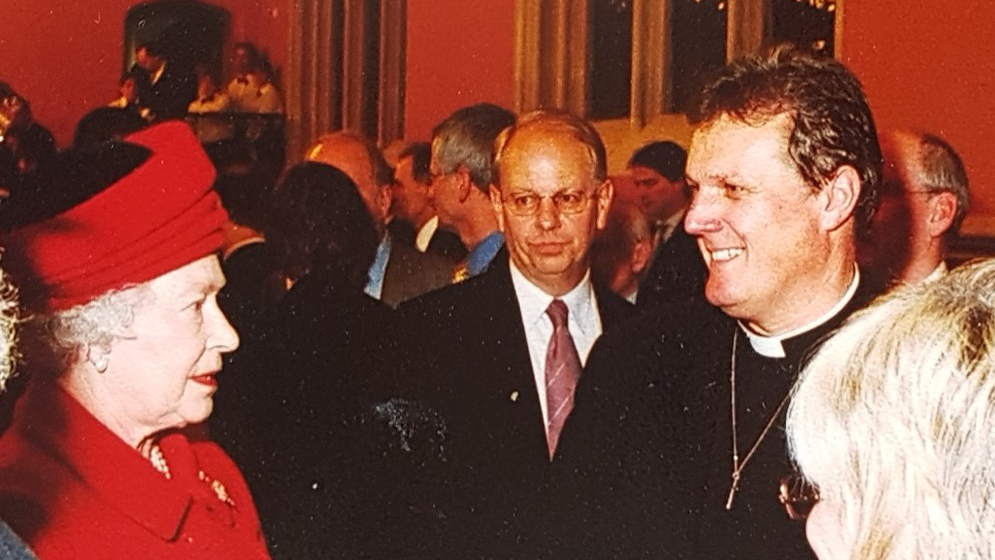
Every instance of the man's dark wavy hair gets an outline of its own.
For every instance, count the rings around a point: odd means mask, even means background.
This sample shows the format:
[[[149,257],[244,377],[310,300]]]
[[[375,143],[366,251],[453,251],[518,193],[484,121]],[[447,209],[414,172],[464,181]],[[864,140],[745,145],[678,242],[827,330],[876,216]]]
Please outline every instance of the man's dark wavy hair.
[[[841,166],[848,165],[857,170],[861,183],[861,191],[855,214],[856,229],[859,235],[865,235],[876,205],[882,170],[882,158],[874,122],[859,81],[839,61],[781,45],[764,54],[737,60],[720,69],[704,87],[698,102],[687,116],[693,125],[707,124],[723,116],[756,126],[782,114],[791,115],[792,129],[789,136],[788,151],[802,177],[816,190],[821,189]]]
[[[372,218],[355,185],[347,175],[335,167],[313,162],[294,165],[286,172],[274,194],[271,226],[267,233],[268,242],[273,244],[275,254],[279,255],[281,268],[285,275],[298,280],[308,273],[326,273],[360,290],[367,282],[368,270],[374,259],[379,240]]]

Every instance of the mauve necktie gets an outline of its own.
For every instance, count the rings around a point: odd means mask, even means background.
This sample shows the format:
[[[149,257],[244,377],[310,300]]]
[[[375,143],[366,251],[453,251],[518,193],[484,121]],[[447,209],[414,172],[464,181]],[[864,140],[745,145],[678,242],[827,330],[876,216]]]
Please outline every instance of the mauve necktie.
[[[552,460],[563,424],[570,413],[574,402],[574,391],[582,370],[581,363],[572,337],[568,328],[568,310],[563,301],[555,298],[546,310],[554,326],[546,356],[545,367],[546,391],[548,419],[546,434],[550,460]]]

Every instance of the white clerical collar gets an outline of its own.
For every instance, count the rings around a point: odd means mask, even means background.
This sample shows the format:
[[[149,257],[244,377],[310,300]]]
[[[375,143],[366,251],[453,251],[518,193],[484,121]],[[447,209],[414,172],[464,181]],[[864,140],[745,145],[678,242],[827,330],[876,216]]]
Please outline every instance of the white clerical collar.
[[[509,259],[512,282],[518,299],[524,323],[533,324],[543,320],[547,309],[554,298],[526,278],[513,262]],[[591,324],[589,320],[583,318],[593,316],[585,311],[596,303],[592,284],[590,280],[590,269],[584,277],[573,289],[558,298],[564,302],[568,309],[568,320],[583,333],[588,333],[590,329],[599,327]],[[599,315],[594,313],[594,318]]]
[[[770,358],[782,358],[786,357],[782,342],[810,331],[822,325],[837,315],[852,299],[858,287],[860,278],[859,270],[855,265],[852,279],[847,289],[841,298],[831,309],[815,320],[802,326],[780,334],[769,336],[761,335],[754,332],[742,321],[738,321],[738,325],[747,336],[753,349],[762,356]]]

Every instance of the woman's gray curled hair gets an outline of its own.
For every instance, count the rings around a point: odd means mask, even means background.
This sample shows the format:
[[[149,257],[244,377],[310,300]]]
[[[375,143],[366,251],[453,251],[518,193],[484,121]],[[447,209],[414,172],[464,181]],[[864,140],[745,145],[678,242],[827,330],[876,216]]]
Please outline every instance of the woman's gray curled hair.
[[[842,506],[841,528],[850,558],[857,560],[930,559],[958,560],[995,558],[995,259],[965,264],[938,280],[900,288],[854,316],[824,344],[804,370],[796,386],[787,421],[789,448],[803,475],[818,487],[822,500]]]
[[[23,331],[24,355],[26,366],[33,371],[45,369],[57,375],[72,366],[77,359],[79,349],[90,347],[109,349],[116,338],[120,337],[132,323],[135,308],[148,293],[145,284],[141,284],[107,292],[86,303],[46,315],[33,315],[25,318]]]

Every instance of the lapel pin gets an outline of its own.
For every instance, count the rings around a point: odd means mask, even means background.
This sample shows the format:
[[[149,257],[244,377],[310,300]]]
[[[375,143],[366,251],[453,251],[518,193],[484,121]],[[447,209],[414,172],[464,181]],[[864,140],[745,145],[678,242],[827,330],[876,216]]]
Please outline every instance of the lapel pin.
[[[515,390],[510,395],[510,400],[513,402],[517,402],[519,395],[519,391]]]

